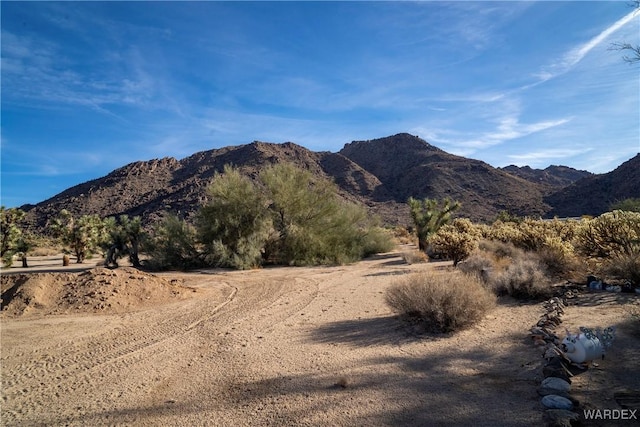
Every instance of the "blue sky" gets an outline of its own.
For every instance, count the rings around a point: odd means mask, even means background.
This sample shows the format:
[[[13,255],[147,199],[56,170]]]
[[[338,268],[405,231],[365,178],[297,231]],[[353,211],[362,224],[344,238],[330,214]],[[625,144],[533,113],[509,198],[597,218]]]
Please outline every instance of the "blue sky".
[[[555,163],[604,174],[640,152],[640,66],[622,62],[622,52],[610,50],[611,42],[639,43],[640,17],[626,2],[64,2],[1,2],[2,42],[1,202],[8,207],[43,201],[69,187],[102,176],[130,162],[172,156],[179,159],[199,151],[260,140],[270,142],[291,141],[316,151],[339,151],[345,143],[409,132],[448,152],[485,161],[494,166],[527,165],[541,169]]]

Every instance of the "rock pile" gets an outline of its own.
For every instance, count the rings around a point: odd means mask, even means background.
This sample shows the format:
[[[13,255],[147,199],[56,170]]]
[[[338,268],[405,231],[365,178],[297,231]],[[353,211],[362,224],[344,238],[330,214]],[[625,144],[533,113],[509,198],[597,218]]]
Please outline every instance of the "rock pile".
[[[551,426],[569,426],[579,421],[579,415],[571,410],[579,406],[578,400],[571,396],[571,379],[573,375],[569,369],[571,362],[560,348],[561,342],[558,336],[554,333],[554,329],[562,323],[562,316],[567,305],[567,301],[577,296],[571,291],[567,291],[563,297],[555,297],[550,299],[542,304],[545,312],[540,318],[536,325],[531,328],[530,335],[535,345],[540,346],[546,361],[543,370],[544,379],[537,390],[545,409],[545,413]]]

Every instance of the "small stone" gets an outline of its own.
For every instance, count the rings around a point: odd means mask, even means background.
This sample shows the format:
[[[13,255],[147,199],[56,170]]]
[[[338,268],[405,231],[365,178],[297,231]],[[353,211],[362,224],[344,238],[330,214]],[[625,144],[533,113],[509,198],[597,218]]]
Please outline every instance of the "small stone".
[[[571,389],[571,385],[566,381],[560,378],[554,377],[548,377],[543,380],[541,386],[543,388],[547,388],[552,389],[563,392],[569,392]]]
[[[560,409],[549,409],[544,412],[548,418],[550,422],[549,426],[560,427],[571,427],[573,422],[579,421],[579,415],[576,413],[568,410]]]
[[[571,384],[571,380],[570,377],[574,375],[569,371],[563,359],[558,356],[550,359],[543,368],[543,374],[545,378],[551,377],[555,377],[560,378]]]
[[[560,409],[571,410],[573,407],[573,403],[568,399],[564,397],[556,395],[547,395],[542,398],[542,404],[546,407],[550,409]]]
[[[580,401],[571,395],[567,392],[562,392],[555,390],[547,388],[542,387],[538,387],[537,392],[540,396],[555,395],[565,398],[569,400],[573,403],[574,407],[576,407],[580,406]]]

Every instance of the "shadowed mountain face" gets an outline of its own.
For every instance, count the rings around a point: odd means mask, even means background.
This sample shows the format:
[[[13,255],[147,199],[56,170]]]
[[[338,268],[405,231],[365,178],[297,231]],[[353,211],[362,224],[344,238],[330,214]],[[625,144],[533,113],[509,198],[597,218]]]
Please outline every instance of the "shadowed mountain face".
[[[534,169],[528,166],[519,167],[514,165],[510,165],[501,169],[515,176],[522,178],[531,182],[543,185],[548,186],[550,191],[558,190],[569,185],[578,180],[587,177],[594,175],[587,171],[573,169],[569,167],[552,165],[544,169]]]
[[[43,230],[49,219],[65,208],[75,215],[97,214],[103,217],[124,214],[142,216],[144,224],[151,224],[168,211],[185,218],[193,218],[199,207],[208,200],[207,188],[217,172],[221,172],[225,164],[232,164],[254,180],[265,166],[279,162],[291,162],[319,177],[334,180],[343,199],[365,204],[372,214],[379,215],[386,224],[410,225],[407,198],[451,198],[463,202],[459,215],[478,221],[490,221],[502,210],[519,215],[542,216],[572,211],[568,205],[559,210],[558,203],[583,202],[582,196],[574,198],[562,192],[570,188],[583,188],[576,184],[551,195],[552,184],[536,182],[511,167],[498,169],[480,161],[449,154],[412,135],[399,134],[394,136],[367,141],[355,141],[348,144],[338,153],[312,151],[290,142],[278,144],[260,142],[199,152],[181,160],[167,158],[136,162],[115,170],[106,176],[72,187],[53,197],[36,205],[23,206],[31,229]],[[574,177],[583,176],[584,172],[562,167],[545,168],[548,175],[556,178],[557,188]],[[636,159],[636,173],[624,189],[613,197],[617,199],[640,188]],[[601,208],[590,204],[589,213]],[[598,179],[599,174],[582,180]],[[587,209],[582,204],[574,209]],[[539,172],[526,172],[532,176]]]
[[[546,197],[545,201],[553,207],[549,215],[562,217],[586,215],[598,215],[609,210],[612,204],[628,198],[640,198],[640,154],[638,154],[609,173],[594,175],[581,179],[566,187]]]

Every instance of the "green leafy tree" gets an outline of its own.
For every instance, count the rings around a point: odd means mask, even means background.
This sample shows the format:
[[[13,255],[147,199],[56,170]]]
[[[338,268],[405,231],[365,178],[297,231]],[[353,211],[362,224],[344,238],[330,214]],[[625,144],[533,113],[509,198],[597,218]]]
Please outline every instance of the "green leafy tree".
[[[340,209],[335,197],[336,191],[334,184],[327,180],[316,180],[310,172],[297,168],[293,164],[284,163],[271,166],[262,171],[260,177],[266,188],[270,203],[274,227],[277,233],[277,238],[270,246],[268,253],[279,263],[287,263],[300,264],[312,263],[321,257],[328,242],[324,239],[333,228],[338,226],[335,222],[335,216],[339,213]]]
[[[25,212],[16,208],[12,208],[6,209],[4,206],[0,206],[0,256],[5,266],[11,266],[14,254],[24,251],[26,255],[25,245],[26,241],[19,225],[25,216]],[[22,259],[27,259],[26,256]]]
[[[336,185],[328,180],[315,178],[309,171],[300,169],[288,163],[274,165],[262,171],[260,177],[269,200],[269,207],[275,232],[266,247],[265,256],[272,261],[282,264],[302,265],[352,262],[360,258],[368,251],[381,244],[385,236],[375,229],[363,207],[341,201],[338,197]]]
[[[83,263],[86,257],[94,253],[105,241],[109,239],[108,226],[98,215],[84,215],[76,219],[64,208],[56,219],[52,221],[50,228],[54,236],[60,239],[63,245],[67,246],[76,257],[77,263]]]
[[[267,200],[253,182],[233,167],[226,165],[222,174],[217,172],[208,190],[210,201],[200,209],[197,224],[199,240],[204,244],[208,263],[218,266],[230,267],[242,269],[255,267],[261,264],[263,252],[272,226]]]
[[[433,233],[437,232],[439,228],[451,221],[451,214],[460,208],[461,204],[446,197],[441,204],[438,200],[426,198],[421,201],[410,196],[408,203],[413,221],[416,228],[420,250],[426,251],[429,238]]]
[[[148,240],[146,244],[146,252],[149,254],[150,258],[146,263],[150,268],[160,270],[170,269],[187,270],[193,268],[198,268],[204,266],[203,255],[198,245],[196,229],[185,221],[174,215],[168,215],[156,226],[153,233],[153,237]]]

